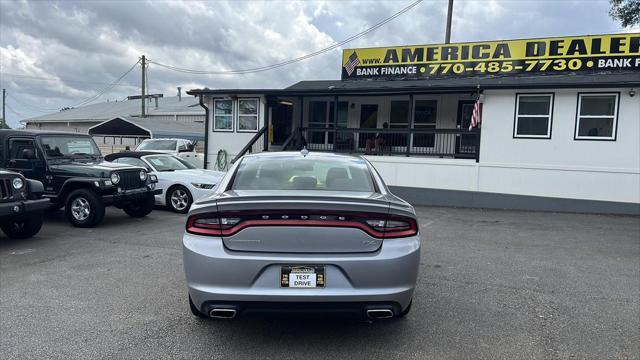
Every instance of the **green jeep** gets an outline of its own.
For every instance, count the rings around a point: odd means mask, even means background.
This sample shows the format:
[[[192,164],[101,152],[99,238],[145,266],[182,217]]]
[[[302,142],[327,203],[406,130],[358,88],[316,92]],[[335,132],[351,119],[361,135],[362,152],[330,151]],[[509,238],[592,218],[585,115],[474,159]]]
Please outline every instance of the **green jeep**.
[[[152,211],[154,206],[154,194],[161,192],[156,187],[157,179],[155,175],[148,174],[145,168],[127,165],[105,162],[92,137],[77,133],[71,133],[27,130],[0,130],[0,167],[23,174],[27,178],[41,181],[44,186],[44,196],[51,200],[51,207],[55,209],[64,207],[66,216],[69,222],[76,227],[94,227],[103,220],[106,206],[112,205],[122,209],[131,217],[144,217]]]

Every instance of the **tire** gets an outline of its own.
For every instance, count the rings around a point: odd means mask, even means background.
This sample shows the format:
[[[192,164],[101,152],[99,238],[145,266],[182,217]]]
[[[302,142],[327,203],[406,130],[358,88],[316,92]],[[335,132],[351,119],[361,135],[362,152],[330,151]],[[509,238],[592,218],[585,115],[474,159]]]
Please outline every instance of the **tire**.
[[[83,228],[88,228],[96,226],[104,219],[105,213],[105,207],[100,197],[93,191],[86,189],[79,189],[73,191],[68,195],[65,208],[65,214],[68,220],[73,226]]]
[[[153,195],[149,195],[141,198],[134,202],[129,203],[123,206],[124,212],[128,215],[135,218],[139,218],[144,217],[151,213],[153,209],[155,204],[155,200]]]
[[[25,219],[15,221],[10,223],[4,224],[0,226],[2,230],[6,236],[12,239],[24,239],[29,238],[37,234],[40,230],[42,226],[43,222],[43,214],[31,214],[31,216]]]
[[[181,185],[177,185],[170,188],[166,196],[166,203],[170,210],[174,212],[183,214],[188,212],[193,202],[193,198],[191,194],[187,188]]]
[[[193,303],[192,298],[191,300],[190,294],[188,298],[189,300],[189,305],[191,313],[195,316],[201,318],[208,318],[206,315],[201,312],[200,311]]]

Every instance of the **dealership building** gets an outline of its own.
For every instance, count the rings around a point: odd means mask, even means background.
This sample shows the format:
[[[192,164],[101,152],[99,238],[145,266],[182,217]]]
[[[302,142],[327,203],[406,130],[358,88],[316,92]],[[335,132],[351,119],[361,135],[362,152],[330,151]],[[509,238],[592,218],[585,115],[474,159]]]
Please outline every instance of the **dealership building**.
[[[343,50],[341,80],[301,81],[285,89],[195,89],[187,92],[197,97],[206,114],[206,161],[209,168],[221,167],[248,152],[294,150],[306,146],[307,150],[362,154],[376,167],[394,193],[417,205],[434,205],[608,213],[640,214],[640,33],[568,37]]]

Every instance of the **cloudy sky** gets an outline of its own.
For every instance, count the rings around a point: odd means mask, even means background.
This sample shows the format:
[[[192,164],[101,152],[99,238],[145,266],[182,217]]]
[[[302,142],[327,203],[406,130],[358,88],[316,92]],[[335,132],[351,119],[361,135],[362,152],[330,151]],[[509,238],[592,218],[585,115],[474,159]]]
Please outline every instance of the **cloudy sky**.
[[[247,69],[280,62],[319,50],[363,30],[407,6],[415,0],[379,1],[189,1],[183,2],[155,1],[0,1],[0,86],[7,89],[7,121],[15,127],[20,119],[36,116],[67,106],[74,106],[97,94],[131,68],[143,53],[153,61],[185,68],[209,70]],[[452,42],[549,36],[594,34],[627,31],[608,16],[609,0],[510,0],[455,0],[452,33]],[[175,96],[177,87],[243,88],[248,87],[276,88],[290,85],[300,80],[337,79],[340,75],[340,50],[337,49],[306,61],[275,70],[253,74],[204,76],[174,72],[151,64],[148,73],[149,92]],[[447,0],[425,0],[409,12],[367,36],[349,43],[346,47],[438,43],[443,42]],[[140,92],[140,69],[139,65],[110,90],[95,101],[122,99]]]

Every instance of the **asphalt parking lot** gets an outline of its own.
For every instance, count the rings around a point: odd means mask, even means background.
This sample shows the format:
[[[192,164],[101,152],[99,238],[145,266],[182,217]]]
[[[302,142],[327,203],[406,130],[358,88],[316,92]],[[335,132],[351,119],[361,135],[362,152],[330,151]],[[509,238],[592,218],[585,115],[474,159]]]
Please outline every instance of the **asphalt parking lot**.
[[[309,319],[240,319],[232,322],[199,320],[189,314],[183,277],[180,240],[184,217],[156,209],[147,219],[134,219],[115,209],[109,209],[103,225],[95,229],[75,229],[67,224],[61,212],[50,215],[41,234],[31,240],[15,241],[0,237],[0,357],[4,359],[46,358],[215,358],[306,359],[321,358],[350,359],[549,358],[638,359],[640,347],[640,217],[520,212],[489,210],[420,207],[419,212],[423,243],[422,265],[412,312],[405,319],[368,324],[354,321]]]

